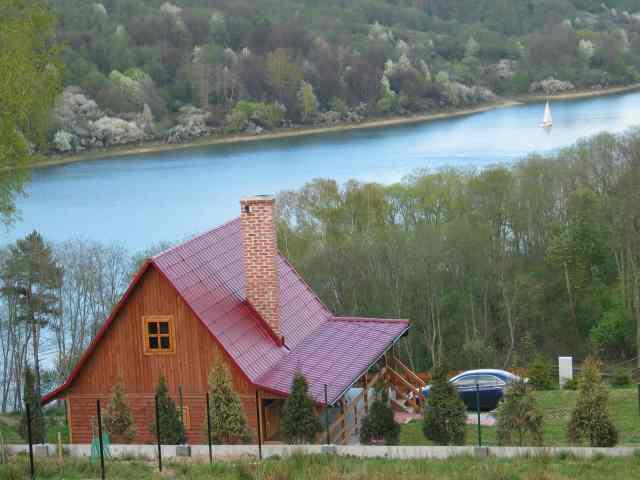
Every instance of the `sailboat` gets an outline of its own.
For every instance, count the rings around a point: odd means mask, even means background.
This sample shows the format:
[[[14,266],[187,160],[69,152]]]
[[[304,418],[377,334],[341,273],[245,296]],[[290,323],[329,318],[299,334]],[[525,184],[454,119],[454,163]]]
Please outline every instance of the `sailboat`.
[[[551,111],[548,99],[545,106],[545,107],[543,119],[541,126],[541,127],[545,128],[549,128],[552,127],[553,123]]]

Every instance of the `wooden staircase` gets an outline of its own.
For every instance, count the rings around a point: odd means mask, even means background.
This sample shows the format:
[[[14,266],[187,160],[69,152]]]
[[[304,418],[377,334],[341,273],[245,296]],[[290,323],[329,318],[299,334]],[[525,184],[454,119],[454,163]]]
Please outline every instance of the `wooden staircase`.
[[[395,398],[390,399],[391,406],[395,410],[410,413],[421,413],[424,402],[422,391],[426,384],[423,380],[396,358],[388,358],[383,368],[377,373],[372,376],[365,375],[362,381],[361,392],[347,403],[340,399],[340,413],[333,423],[329,426],[329,439],[332,444],[345,445],[354,441],[354,437],[358,437],[361,420],[368,412],[370,398],[369,391],[382,379],[385,383],[395,394]],[[320,444],[326,442],[326,430],[317,436]]]
[[[409,413],[421,413],[424,402],[424,396],[422,391],[426,383],[398,359],[391,359],[386,369],[385,379],[387,383],[396,393],[396,398],[391,400],[391,406],[399,411],[403,411]]]

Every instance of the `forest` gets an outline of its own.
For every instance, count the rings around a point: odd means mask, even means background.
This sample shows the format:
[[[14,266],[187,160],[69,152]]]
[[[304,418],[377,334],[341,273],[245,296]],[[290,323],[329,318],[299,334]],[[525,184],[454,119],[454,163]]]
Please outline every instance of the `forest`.
[[[321,2],[306,0],[111,0],[95,3],[76,0],[50,0],[51,9],[57,20],[55,40],[62,46],[63,78],[66,93],[50,127],[49,140],[53,151],[64,153],[152,139],[178,143],[202,135],[242,132],[259,133],[265,130],[309,124],[331,124],[360,121],[372,116],[420,114],[493,101],[498,96],[534,93],[557,93],[567,90],[599,88],[634,83],[640,78],[640,17],[634,0],[328,0]]]

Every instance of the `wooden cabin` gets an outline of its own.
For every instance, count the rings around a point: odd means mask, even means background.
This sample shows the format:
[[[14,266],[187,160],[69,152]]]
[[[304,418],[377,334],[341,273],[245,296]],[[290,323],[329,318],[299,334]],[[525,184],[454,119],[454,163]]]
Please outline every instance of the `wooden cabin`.
[[[240,394],[255,439],[259,406],[263,439],[278,441],[280,408],[290,391],[294,372],[299,368],[308,380],[311,394],[319,408],[326,404],[346,409],[345,394],[355,385],[365,385],[371,368],[380,369],[406,400],[399,408],[415,407],[415,397],[422,385],[417,377],[399,362],[390,363],[389,350],[409,330],[409,321],[336,317],[319,299],[277,249],[274,221],[274,199],[265,195],[242,199],[240,217],[147,260],[66,381],[43,399],[44,404],[60,398],[66,400],[71,443],[89,443],[92,439],[91,423],[96,414],[96,398],[106,404],[115,383],[122,380],[137,428],[135,443],[152,443],[154,439],[149,429],[154,421],[154,392],[161,373],[165,376],[172,397],[177,404],[179,387],[183,393],[184,419],[189,443],[205,443],[207,376],[215,361],[224,361],[229,366],[236,391]],[[352,429],[342,415],[331,429],[332,441],[345,441]]]

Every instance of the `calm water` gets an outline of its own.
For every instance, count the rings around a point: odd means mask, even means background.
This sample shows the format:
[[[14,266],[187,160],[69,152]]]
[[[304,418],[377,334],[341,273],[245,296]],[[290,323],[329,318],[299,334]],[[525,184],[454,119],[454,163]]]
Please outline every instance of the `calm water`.
[[[550,133],[538,127],[542,117],[543,105],[537,104],[500,109],[465,117],[383,129],[372,129],[294,139],[277,140],[99,160],[48,168],[36,171],[27,189],[27,197],[18,201],[22,219],[10,232],[3,234],[3,243],[12,241],[35,228],[52,240],[82,238],[121,243],[133,251],[163,240],[178,240],[210,228],[235,217],[239,212],[238,199],[243,196],[298,188],[313,178],[325,177],[343,181],[351,179],[389,183],[398,181],[418,167],[435,169],[445,166],[472,168],[513,162],[532,152],[550,152],[573,143],[580,138],[602,131],[620,132],[640,122],[640,93],[552,104],[554,127]]]

